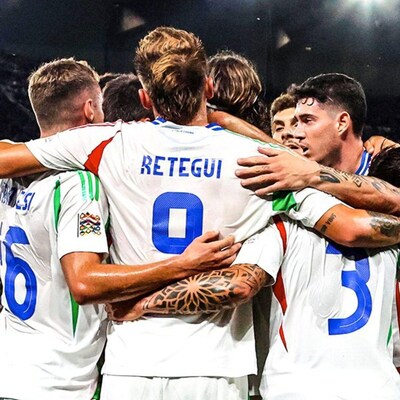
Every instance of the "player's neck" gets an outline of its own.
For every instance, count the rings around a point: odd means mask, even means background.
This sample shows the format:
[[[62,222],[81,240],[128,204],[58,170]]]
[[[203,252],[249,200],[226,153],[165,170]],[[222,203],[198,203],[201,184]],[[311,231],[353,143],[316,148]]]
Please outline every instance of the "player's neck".
[[[208,124],[207,113],[205,106],[203,111],[202,106],[201,108],[197,114],[195,116],[188,124],[190,126],[205,126]]]
[[[41,130],[40,133],[40,138],[44,138],[49,137],[54,135],[59,131],[47,130]]]
[[[88,121],[84,119],[81,120],[74,123],[65,123],[57,124],[46,127],[41,126],[40,129],[40,137],[43,138],[47,137],[52,136],[60,132],[73,128],[84,125],[88,123]]]
[[[341,170],[350,173],[355,173],[359,167],[364,149],[362,139],[359,137],[353,137],[350,141],[345,143],[341,148],[339,156],[332,166],[333,168]]]
[[[207,99],[204,95],[200,106],[200,107],[198,111],[194,117],[188,124],[190,126],[204,126],[208,125],[208,121],[207,106]]]
[[[202,104],[199,110],[192,119],[192,120],[185,125],[189,126],[204,126],[208,125],[207,112],[207,108],[206,110],[205,102],[204,105]],[[155,118],[160,117],[161,117],[159,113],[154,108],[154,112]],[[177,123],[174,121],[169,121],[175,123]]]

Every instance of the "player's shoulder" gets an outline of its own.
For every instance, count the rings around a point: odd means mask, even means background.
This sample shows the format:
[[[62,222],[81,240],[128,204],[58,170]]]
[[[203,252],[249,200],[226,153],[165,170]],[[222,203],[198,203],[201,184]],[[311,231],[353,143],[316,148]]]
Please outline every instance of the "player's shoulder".
[[[118,121],[112,122],[92,123],[75,127],[70,128],[66,131],[70,132],[93,131],[97,131],[100,129],[99,128],[107,130],[113,130],[117,131],[121,130],[121,126],[126,123],[125,122],[121,120],[116,120]],[[53,135],[48,138],[53,138]]]
[[[158,135],[160,130],[160,126],[152,123],[155,121],[125,121],[119,120],[114,128],[115,134],[115,138],[119,138],[121,142],[113,140],[112,144],[118,142],[118,146],[122,145],[123,146],[127,144],[132,145],[138,145],[143,142],[151,140],[153,135]]]
[[[101,184],[98,177],[89,171],[81,170],[77,170],[75,171],[68,171],[55,174],[52,178],[54,190],[59,192],[60,196],[64,195],[67,193],[72,192],[86,200],[98,200],[101,192]]]
[[[85,170],[75,170],[73,171],[68,171],[60,172],[54,175],[54,179],[61,182],[59,184],[77,184],[81,185],[85,182],[89,183],[90,182],[98,181],[99,179],[95,174],[89,171]]]

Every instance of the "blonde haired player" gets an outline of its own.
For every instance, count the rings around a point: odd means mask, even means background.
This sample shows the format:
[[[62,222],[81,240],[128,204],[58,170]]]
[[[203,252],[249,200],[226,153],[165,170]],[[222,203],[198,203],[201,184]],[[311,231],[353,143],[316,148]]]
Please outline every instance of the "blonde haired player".
[[[104,225],[108,217],[108,206],[98,178],[88,172],[47,173],[24,180],[26,187],[13,180],[3,181],[1,195],[4,211],[1,226],[1,277],[4,287],[2,298],[4,309],[0,316],[0,397],[21,400],[38,398],[43,399],[91,399],[96,392],[98,374],[97,363],[105,343],[106,316],[101,305],[78,306],[71,294],[59,260],[62,256],[72,251],[90,251],[105,255],[108,251]],[[102,122],[101,92],[99,86],[97,73],[85,62],[72,59],[60,59],[44,64],[32,73],[29,79],[28,93],[43,137],[51,136],[59,130],[93,122]]]
[[[19,400],[42,399],[89,400],[95,395],[98,373],[96,365],[105,344],[105,314],[102,302],[129,298],[138,292],[138,281],[144,282],[143,271],[149,275],[148,279],[156,286],[207,269],[217,267],[226,260],[227,265],[234,259],[228,257],[237,250],[237,246],[229,248],[232,240],[227,239],[208,244],[203,242],[213,239],[214,234],[206,234],[192,245],[181,256],[147,266],[127,266],[100,264],[108,249],[104,226],[109,212],[103,190],[97,177],[85,171],[37,175],[27,187],[11,193],[12,185],[3,187],[2,199],[6,214],[1,224],[0,233],[2,241],[1,278],[4,283],[3,303],[5,308],[0,316],[0,396]],[[87,63],[70,59],[61,59],[45,64],[32,74],[29,83],[29,96],[43,136],[50,136],[60,129],[66,129],[92,122],[102,122],[101,94],[97,74]],[[74,258],[77,254],[81,257],[90,256],[92,261],[90,268],[85,264],[79,271],[61,263],[64,257]],[[163,271],[168,267],[169,273]]]

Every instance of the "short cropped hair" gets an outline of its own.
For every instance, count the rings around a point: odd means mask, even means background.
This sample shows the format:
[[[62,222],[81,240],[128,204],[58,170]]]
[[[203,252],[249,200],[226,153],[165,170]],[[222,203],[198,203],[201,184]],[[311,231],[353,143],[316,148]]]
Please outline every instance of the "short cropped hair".
[[[145,118],[153,119],[153,112],[144,108],[140,101],[138,93],[142,86],[138,78],[133,74],[121,74],[117,77],[109,81],[105,86],[103,92],[103,104],[104,120],[107,122],[112,122],[121,119],[125,121],[138,121]]]
[[[72,58],[65,58],[61,59],[57,59],[42,65],[28,77],[28,95],[38,122],[41,127],[48,127],[68,121],[73,121],[77,116],[78,111],[74,102],[76,97],[86,90],[95,94],[94,90],[99,87],[99,77],[95,70],[84,61],[78,61]]]
[[[289,108],[296,108],[297,102],[295,97],[287,93],[283,93],[275,99],[274,100],[271,105],[270,110],[270,116],[271,120],[272,120],[276,113],[280,112]]]
[[[365,94],[361,84],[353,78],[341,73],[329,73],[325,74],[321,74],[317,76],[309,78],[302,84],[293,86],[290,91],[290,94],[294,95],[298,101],[302,99],[311,98],[318,100],[320,103],[329,105],[340,108],[349,113],[353,124],[354,133],[361,136],[366,118],[367,107]]]
[[[170,27],[158,27],[146,35],[139,43],[134,60],[135,70],[144,88],[148,93],[156,109],[161,117],[176,123],[184,125],[189,123],[199,111],[203,98],[205,84],[208,70],[206,54],[201,40],[192,33]]]
[[[400,147],[390,147],[385,149],[375,156],[371,163],[369,171],[369,175],[377,177],[383,180],[392,184],[393,186],[400,187]]]
[[[243,119],[264,131],[268,131],[269,129],[267,106],[263,98],[263,88],[261,79],[254,64],[245,57],[232,51],[224,50],[210,57],[208,61],[209,62],[210,76],[213,80],[214,84],[214,97],[207,102],[210,108],[227,112],[233,115]]]

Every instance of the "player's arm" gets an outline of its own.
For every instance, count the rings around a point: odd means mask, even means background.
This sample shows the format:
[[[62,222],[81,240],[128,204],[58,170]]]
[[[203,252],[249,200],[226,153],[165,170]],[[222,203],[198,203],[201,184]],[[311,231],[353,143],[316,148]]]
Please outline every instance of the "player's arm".
[[[16,144],[5,142],[0,142],[0,178],[11,177],[17,177],[39,172],[42,172],[47,170],[33,155],[28,149],[25,144]]]
[[[353,209],[342,204],[333,207],[324,214],[317,223],[314,228],[326,237],[340,244],[350,247],[355,247],[376,248],[394,245],[400,242],[400,218],[367,210]]]
[[[320,166],[319,172],[311,179],[310,186],[330,194],[355,207],[400,216],[400,189],[376,177],[360,176],[340,171],[324,166]]]
[[[72,295],[79,304],[102,303],[126,300],[139,297],[159,289],[171,283],[205,271],[226,267],[233,262],[241,244],[233,244],[233,237],[217,240],[218,232],[208,232],[196,239],[192,243],[181,255],[172,257],[166,260],[144,265],[130,265],[102,264],[102,255],[88,252],[75,252],[64,255],[61,259],[62,268]]]
[[[210,313],[225,309],[230,309],[248,301],[265,285],[272,284],[272,278],[262,269],[256,265],[248,264],[237,264],[231,267],[206,273],[199,274],[169,285],[137,302],[116,303],[107,305],[108,314],[111,319],[119,321],[128,320],[134,320],[146,314],[167,315],[189,315],[203,313]]]
[[[30,141],[23,144],[4,144],[0,149],[0,178],[14,177],[28,175],[50,169],[58,170],[62,171],[67,170],[76,170],[96,168],[90,164],[86,165],[89,155],[99,147],[104,150],[104,146],[110,143],[115,136],[119,131],[119,126],[116,122],[115,124],[84,126],[61,132],[48,138],[43,138]]]
[[[260,140],[264,142],[278,143],[273,139],[266,133],[260,129],[244,120],[222,111],[215,111],[208,114],[208,122],[214,122],[227,129],[233,132],[239,133],[244,136],[255,139]]]
[[[237,176],[242,179],[242,186],[255,191],[258,196],[264,196],[275,191],[286,190],[297,190],[306,187],[311,187],[328,193],[355,207],[396,215],[400,215],[400,190],[386,182],[374,177],[367,177],[350,174],[327,167],[294,153],[265,147],[259,149],[261,155],[238,160],[239,165],[247,168],[237,170]]]
[[[382,136],[371,136],[364,144],[365,149],[374,157],[375,156],[380,152],[386,148],[391,147],[400,147],[400,144],[397,143],[389,139]]]

